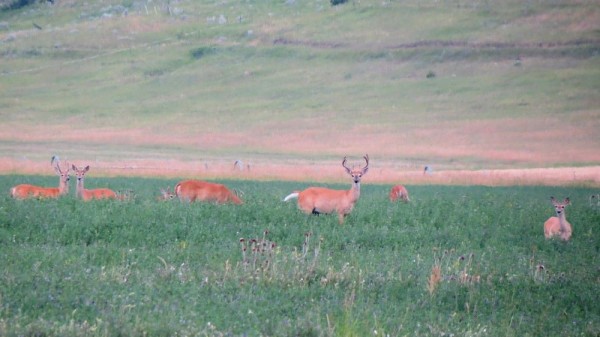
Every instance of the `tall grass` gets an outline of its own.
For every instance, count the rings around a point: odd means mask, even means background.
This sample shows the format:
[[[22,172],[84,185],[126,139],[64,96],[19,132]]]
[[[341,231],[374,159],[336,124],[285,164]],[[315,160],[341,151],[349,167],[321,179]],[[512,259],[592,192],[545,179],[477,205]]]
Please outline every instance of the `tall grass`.
[[[308,216],[299,211],[294,203],[283,203],[280,199],[292,190],[307,186],[298,182],[224,181],[229,186],[243,193],[243,206],[158,202],[159,188],[175,184],[175,180],[124,178],[95,178],[95,185],[134,190],[137,198],[129,202],[103,201],[84,203],[70,195],[58,200],[12,200],[6,195],[0,199],[0,257],[4,263],[0,276],[0,334],[8,336],[141,336],[145,335],[220,336],[386,336],[475,335],[479,336],[568,335],[596,336],[600,331],[598,267],[600,209],[589,205],[588,196],[594,191],[584,188],[407,186],[411,194],[410,204],[387,202],[388,186],[364,184],[360,201],[343,226],[338,225],[336,216]],[[544,239],[542,224],[552,213],[549,196],[570,196],[573,204],[567,208],[567,217],[574,229],[571,242]],[[0,189],[7,191],[10,186],[25,181],[54,185],[53,177],[1,176]]]

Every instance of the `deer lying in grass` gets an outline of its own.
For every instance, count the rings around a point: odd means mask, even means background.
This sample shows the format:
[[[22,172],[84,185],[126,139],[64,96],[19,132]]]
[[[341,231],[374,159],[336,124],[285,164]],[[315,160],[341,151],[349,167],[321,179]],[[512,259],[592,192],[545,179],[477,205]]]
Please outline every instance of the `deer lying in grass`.
[[[572,229],[570,223],[566,220],[565,207],[570,204],[570,198],[565,198],[563,202],[559,202],[553,197],[551,197],[551,201],[555,209],[556,216],[550,217],[544,224],[544,233],[547,240],[555,236],[560,236],[560,238],[566,241],[570,239],[572,233]]]
[[[363,175],[367,173],[369,164],[368,154],[364,156],[366,163],[365,167],[351,169],[346,166],[347,158],[344,157],[342,164],[346,171],[352,178],[352,187],[348,190],[336,190],[320,187],[310,187],[302,191],[296,191],[285,197],[284,202],[294,198],[298,198],[298,207],[307,214],[321,214],[338,213],[339,224],[343,224],[346,215],[350,214],[360,195],[360,182]]]
[[[178,183],[175,187],[175,195],[182,201],[192,202],[199,201],[214,202],[218,204],[222,204],[226,203],[243,204],[242,200],[235,194],[230,191],[225,185],[196,180],[186,180]]]
[[[106,188],[90,189],[84,189],[84,181],[85,175],[90,169],[89,165],[84,168],[80,169],[73,165],[72,164],[72,168],[75,173],[77,179],[76,192],[76,196],[80,198],[85,201],[89,201],[95,199],[123,199],[117,197],[116,193],[110,189]]]
[[[389,195],[389,200],[393,202],[397,200],[401,200],[405,202],[409,202],[410,201],[408,192],[406,188],[402,185],[396,185],[391,188]]]
[[[173,199],[175,196],[175,195],[171,190],[169,186],[166,190],[161,188],[160,191],[161,191],[161,195],[157,197],[157,200],[160,201],[164,201]]]
[[[51,164],[59,178],[59,184],[58,188],[51,188],[43,187],[27,184],[22,184],[12,187],[10,191],[12,197],[17,199],[36,198],[56,198],[69,193],[69,187],[68,183],[70,179],[68,163],[65,172],[60,167],[59,159],[57,157],[53,156],[51,160]]]

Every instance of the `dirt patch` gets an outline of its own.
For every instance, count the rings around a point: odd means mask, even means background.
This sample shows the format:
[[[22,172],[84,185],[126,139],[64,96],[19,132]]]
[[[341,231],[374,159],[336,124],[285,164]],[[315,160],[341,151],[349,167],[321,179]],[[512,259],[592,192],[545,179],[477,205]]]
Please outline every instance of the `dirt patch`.
[[[314,162],[298,160],[274,161],[268,163],[240,162],[221,160],[190,161],[170,160],[132,160],[127,163],[107,161],[77,162],[76,165],[90,165],[95,176],[121,176],[144,177],[214,179],[267,180],[276,180],[310,182],[347,182],[348,178],[339,162]],[[530,185],[565,186],[571,185],[600,187],[600,166],[581,167],[545,168],[490,170],[447,170],[424,172],[423,168],[398,168],[388,163],[372,165],[363,183],[420,185],[425,184],[456,185],[474,185],[497,186]],[[48,161],[35,161],[23,159],[0,158],[0,174],[33,174],[50,175],[54,173]],[[357,158],[356,164],[360,163]]]

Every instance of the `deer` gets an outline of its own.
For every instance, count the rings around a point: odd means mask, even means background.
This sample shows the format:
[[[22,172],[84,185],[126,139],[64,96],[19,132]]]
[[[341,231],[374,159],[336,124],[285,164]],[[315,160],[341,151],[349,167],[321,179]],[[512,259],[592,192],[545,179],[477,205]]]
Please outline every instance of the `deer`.
[[[90,167],[89,165],[83,168],[78,168],[74,165],[72,165],[72,168],[75,173],[77,179],[76,190],[76,195],[80,198],[85,201],[89,201],[95,199],[121,199],[123,198],[118,198],[116,193],[112,190],[107,188],[87,189],[84,188],[84,179],[87,172],[89,171]]]
[[[22,184],[12,187],[10,191],[12,197],[16,199],[39,198],[56,198],[68,194],[69,190],[69,186],[68,183],[70,179],[70,174],[68,164],[66,170],[63,171],[60,167],[59,157],[53,156],[51,160],[51,164],[59,178],[59,186],[56,188],[41,187],[28,184]]]
[[[175,198],[175,194],[172,192],[170,187],[166,187],[168,188],[166,190],[162,188],[160,189],[161,195],[159,196],[157,196],[157,200],[160,201],[164,201],[171,200]]]
[[[346,216],[351,213],[360,196],[360,184],[362,176],[367,173],[369,166],[369,158],[367,153],[364,157],[366,164],[363,168],[350,168],[346,165],[347,157],[343,157],[342,165],[346,171],[351,176],[352,182],[352,187],[348,190],[337,190],[321,187],[309,187],[301,191],[295,191],[284,198],[285,202],[295,198],[299,199],[297,203],[300,210],[307,214],[312,214],[316,215],[323,214],[337,213],[339,224],[342,225]]]
[[[181,201],[193,202],[198,201],[213,202],[217,204],[233,203],[239,205],[243,203],[239,197],[228,189],[225,185],[221,184],[197,180],[185,180],[178,183],[175,187],[175,194],[179,199]]]
[[[566,219],[565,207],[570,204],[570,200],[567,196],[562,203],[558,201],[552,196],[550,199],[555,209],[556,216],[550,217],[544,224],[544,233],[547,240],[555,236],[560,236],[561,239],[566,241],[570,239],[572,232],[571,225]]]
[[[402,185],[396,185],[391,188],[389,195],[389,200],[393,202],[397,200],[401,200],[405,202],[409,202],[410,201],[408,192],[406,188]]]

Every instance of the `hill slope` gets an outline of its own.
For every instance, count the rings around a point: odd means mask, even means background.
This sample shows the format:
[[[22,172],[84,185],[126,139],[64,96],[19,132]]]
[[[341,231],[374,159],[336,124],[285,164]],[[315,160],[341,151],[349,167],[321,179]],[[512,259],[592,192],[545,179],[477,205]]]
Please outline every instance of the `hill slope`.
[[[405,1],[401,2],[357,1],[333,7],[326,1],[246,1],[242,2],[182,1],[65,1],[0,12],[0,154],[9,170],[24,170],[19,163],[44,162],[55,152],[74,161],[94,161],[101,167],[134,162],[173,163],[232,163],[237,158],[253,163],[337,163],[345,154],[358,159],[367,152],[380,167],[417,170],[427,163],[441,169],[464,169],[600,165],[600,95],[600,10],[594,1],[506,2],[472,1]]]

